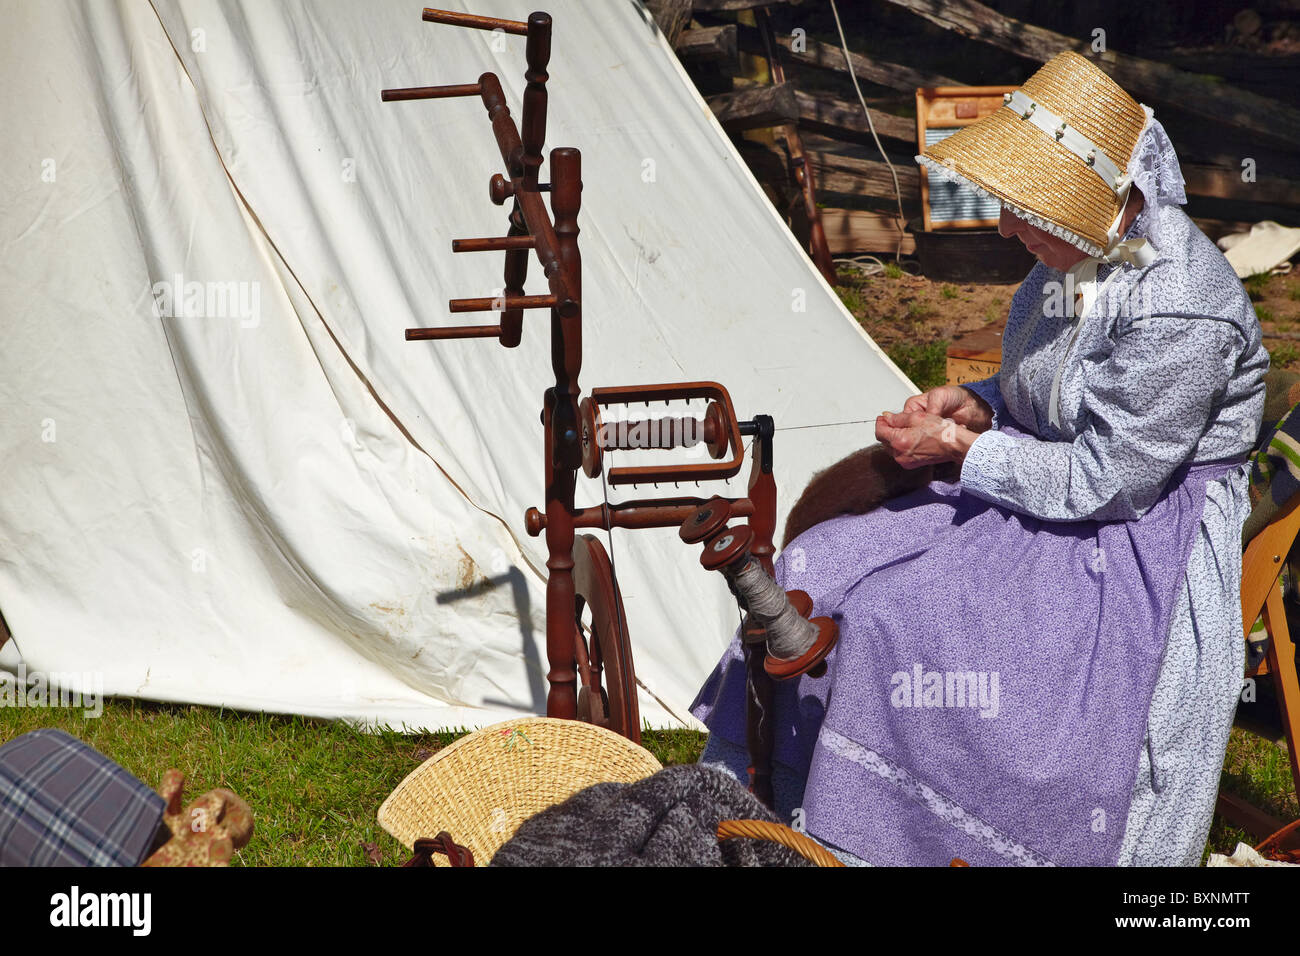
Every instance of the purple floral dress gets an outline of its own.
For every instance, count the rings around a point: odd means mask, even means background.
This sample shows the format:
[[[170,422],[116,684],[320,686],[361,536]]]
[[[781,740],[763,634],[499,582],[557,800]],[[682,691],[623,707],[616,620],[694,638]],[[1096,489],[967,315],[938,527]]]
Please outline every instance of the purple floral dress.
[[[944,864],[957,855],[976,865],[1196,864],[1202,853],[1242,675],[1241,528],[1249,509],[1244,461],[1259,431],[1268,359],[1250,300],[1222,255],[1182,211],[1176,160],[1162,132],[1145,138],[1134,161],[1147,204],[1126,235],[1150,238],[1159,253],[1151,266],[1101,265],[1077,318],[1060,304],[1075,293],[1066,274],[1038,264],[1017,291],[1007,321],[1000,374],[970,387],[994,407],[994,427],[974,441],[957,482],[935,482],[870,514],[836,519],[811,529],[786,547],[777,565],[782,586],[808,591],[818,613],[837,618],[842,634],[826,677],[779,684],[775,709],[778,810],[849,859],[878,864]],[[725,766],[744,779],[744,687],[739,644],[734,638],[691,709],[712,730],[703,760]]]

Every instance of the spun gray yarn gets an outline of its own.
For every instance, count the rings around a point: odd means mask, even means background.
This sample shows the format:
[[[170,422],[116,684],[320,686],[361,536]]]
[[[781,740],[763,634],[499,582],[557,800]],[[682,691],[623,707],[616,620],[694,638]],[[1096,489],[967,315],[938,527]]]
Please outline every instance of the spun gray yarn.
[[[743,838],[719,842],[715,833],[721,820],[752,819],[782,823],[730,774],[705,764],[669,767],[636,783],[601,783],[590,787],[526,820],[490,861],[490,866],[812,866],[792,850],[772,842]]]
[[[750,614],[766,628],[768,649],[774,657],[787,660],[797,658],[811,647],[818,634],[817,626],[801,616],[790,603],[784,590],[751,558],[733,578],[734,584],[743,597]]]

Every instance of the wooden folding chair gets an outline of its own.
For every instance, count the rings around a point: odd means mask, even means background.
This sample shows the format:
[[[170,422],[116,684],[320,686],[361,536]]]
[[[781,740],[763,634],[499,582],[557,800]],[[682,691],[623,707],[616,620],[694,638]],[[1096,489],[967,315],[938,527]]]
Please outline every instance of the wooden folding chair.
[[[1248,640],[1256,622],[1262,618],[1267,637],[1265,654],[1248,663],[1245,678],[1253,680],[1271,679],[1278,706],[1296,793],[1300,796],[1300,758],[1297,745],[1300,740],[1300,682],[1297,678],[1296,650],[1287,618],[1283,575],[1294,550],[1298,559],[1297,538],[1300,533],[1300,492],[1278,507],[1267,493],[1254,507],[1242,534],[1247,540],[1243,554],[1241,597],[1244,638]],[[1266,405],[1260,443],[1267,439],[1278,422],[1300,399],[1300,375],[1275,369],[1266,375]],[[1220,792],[1216,809],[1224,819],[1261,838],[1278,831],[1285,823],[1239,797]],[[1274,740],[1277,736],[1239,711],[1236,725]]]

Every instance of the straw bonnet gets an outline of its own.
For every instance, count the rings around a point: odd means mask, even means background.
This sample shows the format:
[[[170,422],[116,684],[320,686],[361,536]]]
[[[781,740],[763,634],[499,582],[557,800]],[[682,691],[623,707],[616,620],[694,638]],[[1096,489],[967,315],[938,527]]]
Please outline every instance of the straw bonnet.
[[[443,749],[410,773],[383,803],[377,815],[381,827],[410,849],[416,841],[446,831],[454,841],[469,848],[480,865],[485,865],[526,819],[594,784],[607,782],[632,783],[663,769],[652,753],[622,736],[589,723],[545,717],[530,717],[496,724],[471,733]]]
[[[1108,255],[1118,244],[1119,219],[1132,182],[1127,168],[1150,114],[1094,64],[1074,51],[1059,53],[1036,72],[992,114],[925,149],[916,161],[945,179],[955,179],[997,199],[1009,212],[1097,257]]]

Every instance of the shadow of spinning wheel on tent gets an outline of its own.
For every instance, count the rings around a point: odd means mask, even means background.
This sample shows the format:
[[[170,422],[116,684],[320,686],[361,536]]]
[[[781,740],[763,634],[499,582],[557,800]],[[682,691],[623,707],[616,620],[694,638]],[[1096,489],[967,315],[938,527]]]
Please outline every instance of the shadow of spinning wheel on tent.
[[[577,702],[577,718],[608,729],[639,742],[640,722],[636,680],[626,614],[606,548],[595,536],[583,534],[574,539],[574,649],[579,687]],[[522,708],[517,701],[484,698],[483,703],[531,713],[544,712],[546,705],[545,670],[539,657],[531,623],[531,601],[525,574],[515,566],[506,572],[480,581],[471,586],[437,594],[436,603],[448,605],[508,584],[512,592],[520,629],[532,704]]]
[[[439,605],[451,604],[505,585],[509,585],[513,598],[521,635],[521,649],[525,662],[531,704],[522,708],[517,701],[492,698],[483,698],[483,705],[497,705],[531,714],[544,711],[546,699],[545,673],[538,654],[532,621],[532,602],[526,576],[518,567],[511,566],[506,572],[479,581],[468,587],[439,593],[435,598]]]

